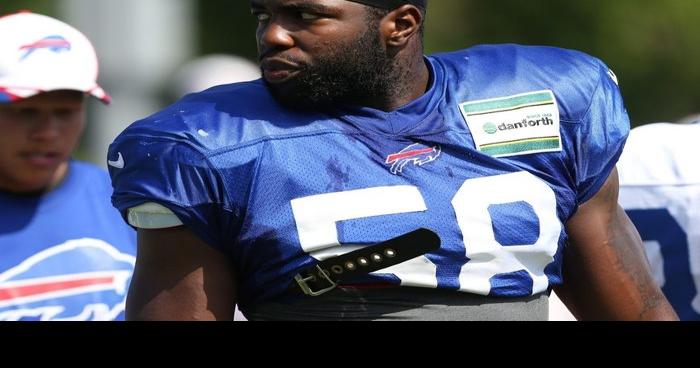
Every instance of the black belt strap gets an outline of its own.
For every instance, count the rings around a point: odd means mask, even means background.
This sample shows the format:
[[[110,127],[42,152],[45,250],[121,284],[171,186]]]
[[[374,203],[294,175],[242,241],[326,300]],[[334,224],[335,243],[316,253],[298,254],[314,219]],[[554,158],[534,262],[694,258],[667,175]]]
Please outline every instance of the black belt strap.
[[[298,286],[304,294],[312,296],[321,295],[335,288],[341,282],[384,269],[436,250],[440,248],[441,240],[435,232],[427,229],[421,228],[391,239],[351,252],[324,260],[304,270],[295,276],[295,282],[290,286],[294,288]]]

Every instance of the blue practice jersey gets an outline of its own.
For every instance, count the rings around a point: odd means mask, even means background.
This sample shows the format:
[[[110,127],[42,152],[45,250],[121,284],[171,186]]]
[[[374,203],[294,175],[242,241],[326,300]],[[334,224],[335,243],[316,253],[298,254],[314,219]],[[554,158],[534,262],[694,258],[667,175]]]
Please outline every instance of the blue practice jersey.
[[[88,164],[72,161],[66,178],[58,187],[45,195],[23,197],[0,192],[0,207],[2,211],[0,222],[0,320],[123,320],[126,294],[135,263],[136,245],[135,231],[125,224],[110,203],[111,188],[108,175],[104,170]]]
[[[600,61],[578,52],[554,48],[501,45],[480,47],[425,58],[431,73],[430,88],[424,96],[390,113],[370,108],[341,107],[315,112],[294,111],[279,106],[261,80],[217,87],[188,97],[172,106],[127,128],[110,147],[109,158],[121,164],[110,169],[115,189],[112,202],[122,212],[146,202],[156,202],[172,210],[201,239],[230,257],[238,276],[240,301],[243,308],[281,296],[297,272],[323,259],[424,227],[436,230],[443,242],[438,251],[381,271],[361,282],[382,281],[409,286],[446,289],[499,297],[523,297],[547,291],[551,285],[561,283],[562,250],[568,238],[563,226],[581,204],[596,194],[616,164],[629,130],[629,122],[613,73]]]

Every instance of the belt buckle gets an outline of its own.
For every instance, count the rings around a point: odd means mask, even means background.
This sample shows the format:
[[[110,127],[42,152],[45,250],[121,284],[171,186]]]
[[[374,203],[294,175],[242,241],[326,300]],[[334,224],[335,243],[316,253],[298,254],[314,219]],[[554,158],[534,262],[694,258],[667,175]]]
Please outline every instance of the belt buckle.
[[[297,274],[294,278],[297,283],[305,294],[311,296],[319,296],[328,292],[336,288],[338,284],[332,280],[330,278],[327,272],[323,270],[320,266],[317,265],[315,266],[318,271],[318,276],[323,280],[327,281],[330,285],[330,286],[317,291],[313,290],[308,284],[307,282],[314,280],[318,277],[316,276],[312,275],[308,277],[304,278],[301,274]]]

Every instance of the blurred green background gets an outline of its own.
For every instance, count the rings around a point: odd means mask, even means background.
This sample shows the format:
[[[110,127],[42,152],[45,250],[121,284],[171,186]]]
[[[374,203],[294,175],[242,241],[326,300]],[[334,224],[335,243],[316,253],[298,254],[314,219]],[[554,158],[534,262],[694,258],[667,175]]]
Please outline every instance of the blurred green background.
[[[506,0],[432,0],[429,4],[426,39],[426,53],[458,49],[481,43],[513,43],[550,45],[582,50],[603,59],[618,75],[633,126],[659,121],[673,121],[700,110],[700,69],[694,63],[700,59],[700,32],[697,25],[700,14],[700,0],[673,0],[655,1],[633,0],[583,0],[579,1],[543,0],[530,1]],[[198,25],[198,53],[232,53],[254,58],[255,54],[254,33],[255,21],[250,15],[247,0],[200,0],[196,6]],[[51,0],[3,0],[0,4],[0,12],[5,13],[23,9],[54,15],[56,2]]]

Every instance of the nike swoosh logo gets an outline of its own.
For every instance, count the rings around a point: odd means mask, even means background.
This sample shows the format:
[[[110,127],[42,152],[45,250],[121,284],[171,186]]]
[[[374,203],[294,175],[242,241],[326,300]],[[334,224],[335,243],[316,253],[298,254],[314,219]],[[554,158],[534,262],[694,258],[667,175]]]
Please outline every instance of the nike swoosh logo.
[[[125,163],[122,155],[120,151],[118,154],[118,158],[116,161],[112,161],[108,160],[108,165],[118,169],[122,169],[125,167]]]

